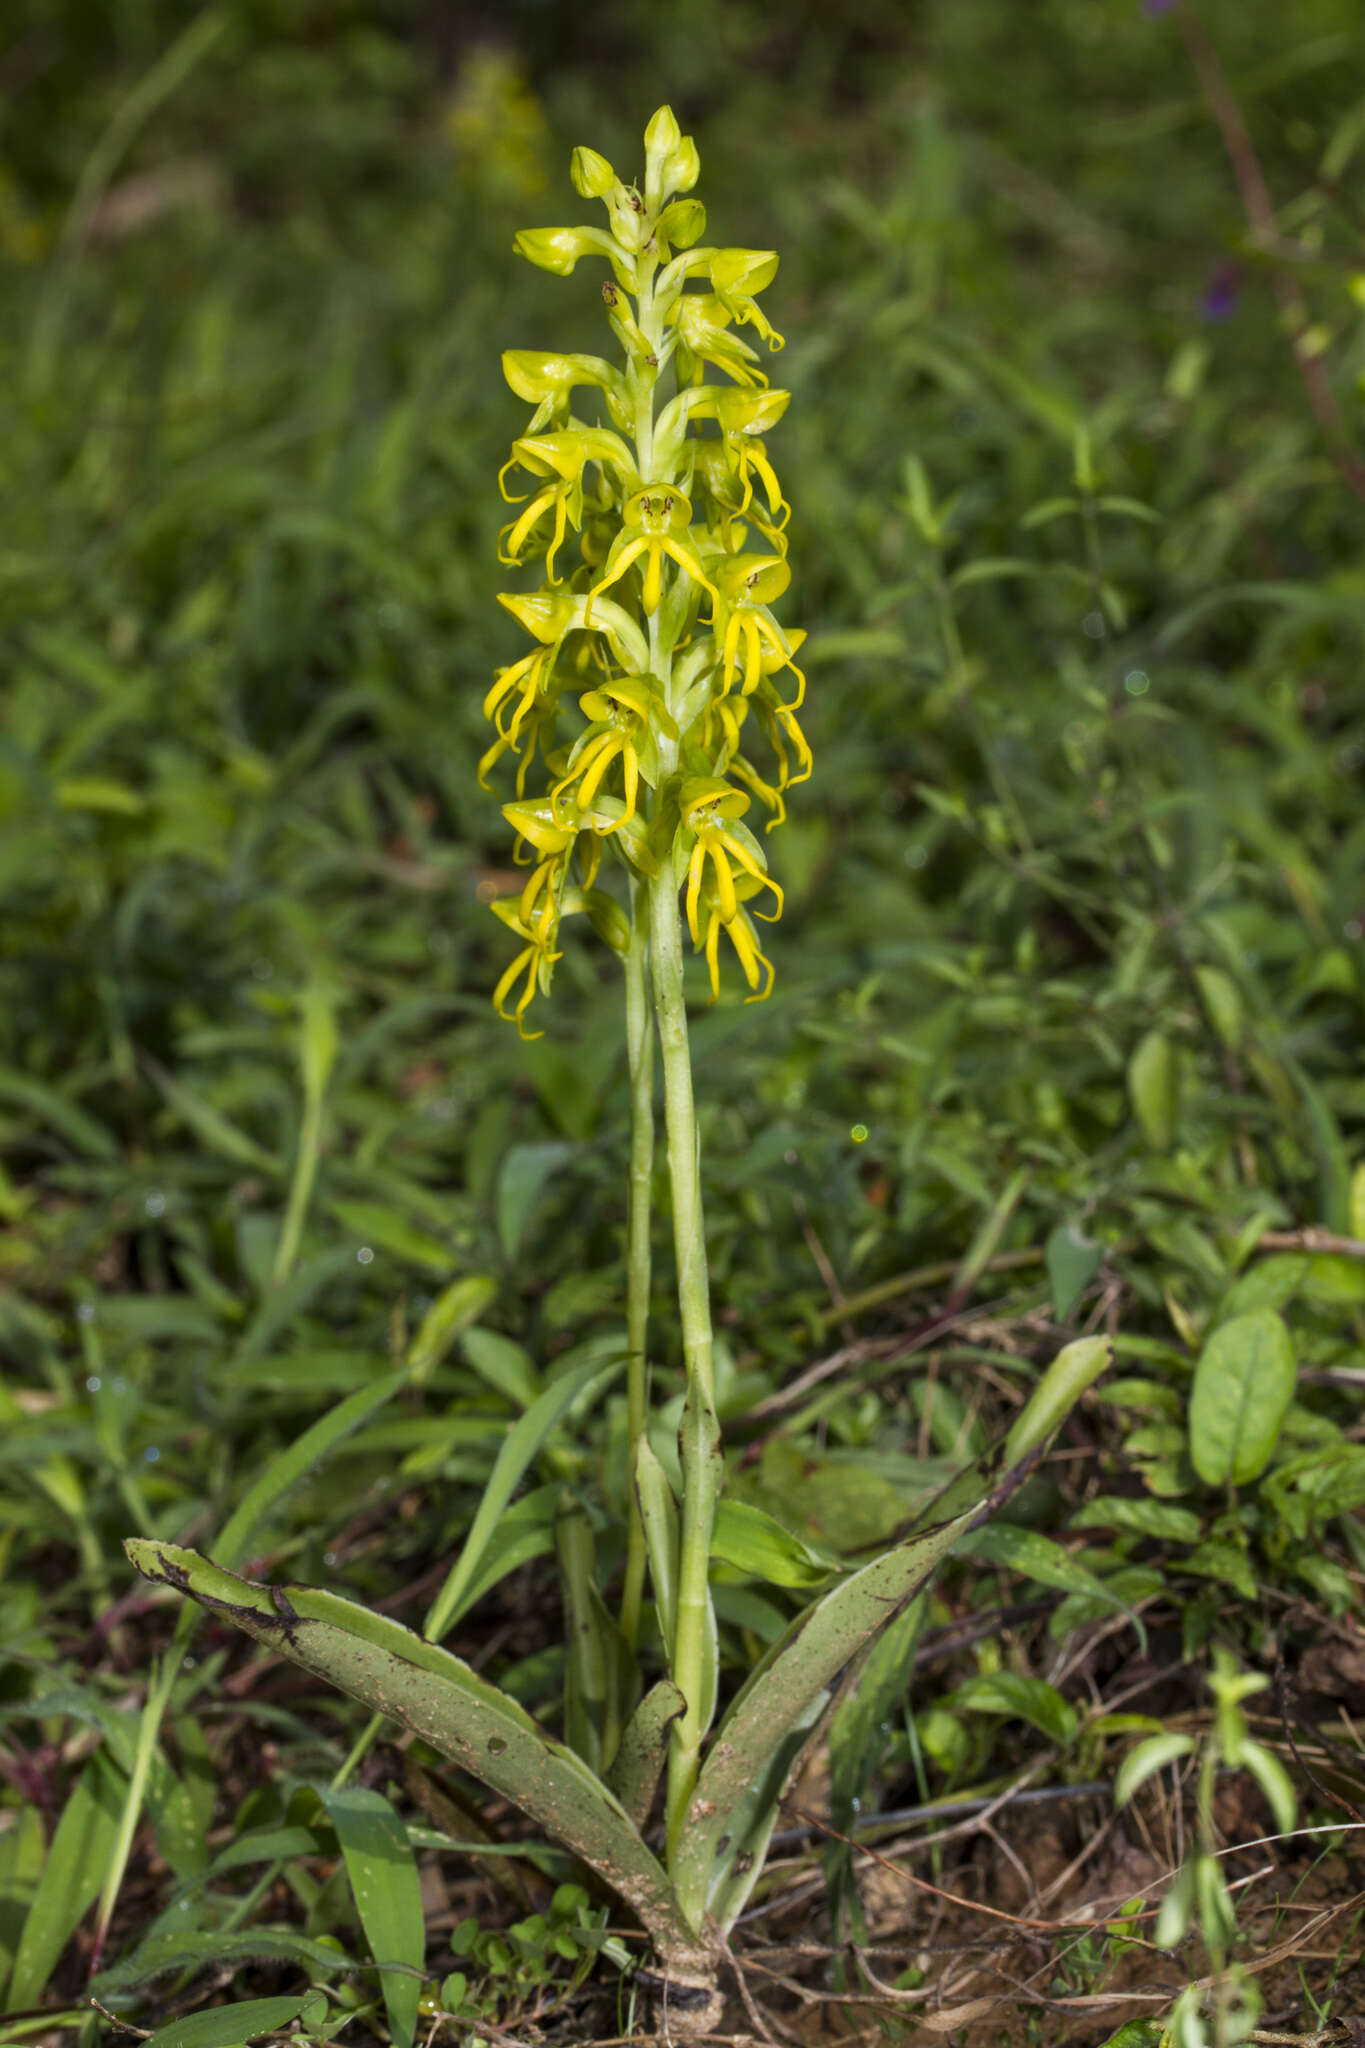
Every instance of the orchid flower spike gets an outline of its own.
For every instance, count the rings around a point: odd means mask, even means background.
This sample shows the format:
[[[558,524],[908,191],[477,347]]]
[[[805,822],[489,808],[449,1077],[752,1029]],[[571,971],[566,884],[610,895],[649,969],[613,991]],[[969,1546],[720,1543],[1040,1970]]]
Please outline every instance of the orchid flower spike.
[[[789,509],[768,447],[791,396],[770,387],[761,356],[783,343],[758,301],[778,271],[775,252],[708,245],[697,148],[665,106],[648,123],[640,167],[620,170],[587,145],[572,153],[573,190],[605,209],[597,225],[524,229],[515,239],[518,254],[560,278],[594,267],[617,358],[540,349],[509,349],[502,362],[509,389],[531,408],[497,483],[514,514],[499,536],[499,560],[540,575],[540,586],[502,593],[501,602],[533,642],[500,666],[483,702],[495,736],[478,767],[481,782],[511,755],[516,797],[504,807],[527,880],[492,909],[521,945],[495,988],[494,1005],[526,1035],[529,1006],[551,990],[563,919],[576,913],[619,954],[628,944],[637,885],[674,875],[687,928],[718,996],[722,936],[738,964],[748,1000],[762,999],[774,983],[753,919],[779,917],[784,897],[743,814],[757,803],[770,833],[786,818],[783,791],[810,773],[811,754],[795,717],[806,683],[794,657],[806,635],[774,614],[789,585]]]

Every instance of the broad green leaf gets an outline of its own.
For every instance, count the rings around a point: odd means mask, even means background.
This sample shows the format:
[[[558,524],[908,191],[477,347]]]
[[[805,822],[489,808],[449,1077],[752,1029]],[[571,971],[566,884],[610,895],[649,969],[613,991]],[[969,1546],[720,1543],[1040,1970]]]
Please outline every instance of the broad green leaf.
[[[1293,1342],[1282,1320],[1269,1309],[1257,1309],[1218,1325],[1204,1345],[1195,1372],[1189,1403],[1189,1455],[1197,1473],[1209,1486],[1242,1485],[1258,1477],[1267,1465],[1295,1390],[1296,1364]]]
[[[497,1526],[527,1468],[579,1395],[599,1382],[603,1387],[620,1371],[625,1359],[606,1364],[594,1357],[554,1381],[509,1431],[497,1458],[464,1545],[427,1617],[424,1632],[431,1640],[440,1640],[467,1609],[471,1598],[470,1591]]]
[[[1066,1746],[1075,1735],[1077,1723],[1076,1711],[1053,1687],[1042,1680],[1005,1670],[975,1675],[944,1697],[942,1704],[949,1708],[966,1708],[973,1711],[1026,1720],[1059,1746]]]
[[[1008,1470],[1043,1444],[1062,1423],[1078,1399],[1111,1364],[1114,1350],[1107,1336],[1081,1338],[1064,1347],[1048,1365],[1006,1439],[999,1464]]]
[[[848,1837],[867,1787],[875,1781],[895,1720],[899,1718],[909,1686],[926,1604],[921,1596],[910,1603],[872,1643],[860,1670],[837,1704],[829,1726],[830,1818],[834,1829]],[[839,1940],[851,1933],[855,1939],[867,1939],[859,1892],[853,1880],[854,1862],[851,1843],[831,1838],[825,1849],[825,1868]]]
[[[1163,2037],[1164,2027],[1160,2020],[1147,2017],[1142,2017],[1126,2022],[1102,2044],[1100,2048],[1157,2048]]]
[[[1148,1143],[1158,1151],[1167,1151],[1174,1142],[1177,1126],[1177,1071],[1175,1050],[1169,1037],[1159,1029],[1153,1029],[1142,1038],[1129,1061],[1128,1084],[1131,1102]]]
[[[100,1890],[117,1832],[124,1796],[123,1780],[101,1750],[89,1759],[63,1809],[17,1947],[8,1996],[9,2009],[19,2012],[37,2004],[63,1949]]]
[[[1294,1829],[1296,1818],[1296,1800],[1291,1781],[1279,1759],[1262,1745],[1254,1740],[1244,1740],[1240,1747],[1239,1763],[1256,1777],[1279,1828],[1287,1833]]]
[[[721,1499],[712,1533],[711,1556],[771,1585],[805,1589],[825,1582],[833,1572],[842,1568],[838,1560],[821,1555],[762,1509],[739,1501]]]
[[[1285,1252],[1271,1255],[1259,1260],[1231,1284],[1219,1306],[1218,1314],[1220,1322],[1259,1309],[1279,1310],[1288,1306],[1308,1277],[1312,1263],[1308,1254]]]
[[[1237,1543],[1211,1540],[1200,1545],[1181,1560],[1181,1569],[1211,1579],[1227,1586],[1248,1602],[1255,1602],[1258,1597],[1258,1586],[1247,1551]]]
[[[1195,968],[1195,976],[1201,999],[1219,1040],[1231,1052],[1240,1046],[1245,1030],[1245,1007],[1239,988],[1226,971],[1216,966],[1205,964]]]
[[[210,2008],[169,2022],[148,2037],[147,2048],[245,2048],[245,2043],[288,2027],[299,2017],[310,1994],[306,1991],[293,1996],[254,1999]]]
[[[553,1140],[515,1146],[505,1156],[498,1178],[496,1204],[499,1241],[508,1260],[513,1260],[519,1248],[533,1207],[550,1179],[573,1155],[574,1147],[564,1141]]]
[[[1051,1290],[1054,1316],[1058,1323],[1065,1324],[1071,1316],[1087,1286],[1098,1270],[1104,1256],[1104,1246],[1089,1238],[1073,1224],[1060,1224],[1049,1234],[1045,1250],[1045,1259]]]
[[[192,1551],[146,1539],[131,1539],[124,1545],[131,1562],[145,1577],[193,1597],[281,1655],[420,1736],[461,1768],[521,1808],[539,1828],[580,1856],[632,1907],[666,1959],[680,1968],[700,1968],[701,1959],[668,1878],[621,1805],[568,1748],[552,1739],[521,1707],[444,1649],[390,1620],[314,1587],[269,1587],[227,1573]]]
[[[422,1900],[416,1861],[403,1824],[388,1800],[378,1791],[357,1787],[325,1791],[322,1801],[337,1834],[358,1914],[376,1964],[380,1967],[382,1989],[394,2048],[412,2048],[425,1960],[425,1932]],[[393,1963],[407,1967],[398,1971],[384,1967]]]
[[[1069,1522],[1071,1529],[1110,1528],[1151,1537],[1162,1542],[1197,1543],[1203,1533],[1202,1519],[1191,1510],[1169,1502],[1153,1500],[1145,1497],[1097,1496],[1074,1511]]]

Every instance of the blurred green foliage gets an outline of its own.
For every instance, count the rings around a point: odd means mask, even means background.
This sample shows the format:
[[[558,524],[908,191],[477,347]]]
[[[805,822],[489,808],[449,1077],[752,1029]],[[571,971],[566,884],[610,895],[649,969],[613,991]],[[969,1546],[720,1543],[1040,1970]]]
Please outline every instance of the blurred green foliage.
[[[1365,1236],[1365,860],[1362,512],[1322,439],[1176,22],[1131,0],[942,0],[769,10],[729,0],[445,10],[406,0],[229,0],[194,17],[170,0],[11,0],[0,57],[0,646],[0,1424],[0,1696],[19,1717],[80,1665],[92,1690],[127,1682],[100,1662],[121,1533],[210,1540],[266,1461],[336,1400],[401,1361],[442,1290],[472,1281],[478,1340],[428,1324],[418,1388],[288,1496],[261,1545],[294,1572],[386,1596],[448,1557],[517,1407],[560,1354],[615,1342],[627,1115],[616,986],[599,952],[568,944],[550,1038],[526,1048],[491,1017],[505,829],[473,778],[483,691],[510,644],[495,603],[496,466],[520,414],[497,373],[501,348],[550,341],[534,279],[514,269],[512,230],[558,217],[566,152],[586,136],[626,163],[644,115],[666,95],[695,133],[734,238],[784,251],[774,300],[794,402],[780,436],[818,776],[794,795],[773,1002],[698,1009],[696,1037],[727,1426],[856,1326],[883,1348],[754,1425],[738,1488],[836,1549],[876,1541],[1064,1334],[1111,1319],[1127,1377],[1087,1412],[1103,1480],[1070,1556],[1197,1651],[1218,1618],[1263,1643],[1267,1594],[1357,1606],[1365,1264],[1265,1232]],[[1361,76],[1351,0],[1270,11],[1210,0],[1202,16],[1245,112],[1348,441],[1362,442]],[[1232,1493],[1189,1460],[1186,1398],[1218,1325],[1266,1309],[1287,1318],[1299,1377],[1263,1477]],[[888,1740],[883,1785],[910,1770],[960,1785],[986,1767],[1000,1717],[959,1689]],[[623,1415],[574,1416],[537,1475],[620,1494]],[[316,1117],[317,1170],[294,1272],[275,1267],[324,1012],[338,1033]],[[589,283],[556,299],[555,345],[593,348],[600,315]],[[277,1826],[319,1740],[298,1722],[281,1792],[261,1793],[246,1821]],[[727,1629],[770,1630],[795,1595],[728,1586]],[[11,1827],[0,1889],[27,1906],[37,1871],[28,1835]],[[193,1733],[181,1734],[174,1794],[207,1827]],[[1059,1634],[1115,1610],[1053,1577]],[[947,1299],[960,1321],[887,1368],[896,1340]],[[536,1700],[554,1673],[523,1646],[499,1676]],[[1042,1480],[1029,1514],[1059,1533],[1076,1499]],[[22,1718],[3,1737],[16,1799],[34,1769]]]

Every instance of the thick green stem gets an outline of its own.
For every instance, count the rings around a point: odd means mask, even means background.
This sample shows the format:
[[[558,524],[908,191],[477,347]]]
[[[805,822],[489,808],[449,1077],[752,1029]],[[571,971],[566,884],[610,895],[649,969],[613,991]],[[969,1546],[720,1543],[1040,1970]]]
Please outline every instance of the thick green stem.
[[[651,1278],[651,1196],[654,1144],[654,1038],[648,986],[649,910],[643,886],[632,880],[632,940],[624,962],[628,1061],[631,1102],[631,1132],[627,1235],[627,1554],[620,1623],[623,1637],[632,1651],[636,1648],[646,1564],[644,1531],[635,1486],[637,1455],[646,1430],[648,1390],[647,1335]]]
[[[675,1847],[696,1777],[708,1703],[704,1696],[710,1613],[708,1576],[711,1536],[724,1467],[715,1419],[710,1304],[691,1064],[685,1005],[679,902],[670,862],[650,885],[652,985],[662,1060],[678,1293],[687,1379],[687,1412],[682,1433],[683,1495],[676,1621],[671,1661],[673,1678],[688,1704],[675,1728],[670,1753],[667,1805],[669,1848]]]

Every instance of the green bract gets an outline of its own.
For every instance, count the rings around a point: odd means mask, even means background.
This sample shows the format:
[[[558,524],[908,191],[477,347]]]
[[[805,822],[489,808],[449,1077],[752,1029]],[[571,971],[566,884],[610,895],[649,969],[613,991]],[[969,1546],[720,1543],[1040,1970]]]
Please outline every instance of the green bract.
[[[604,257],[612,273],[601,289],[623,365],[592,356],[515,349],[502,358],[508,385],[536,409],[499,477],[503,496],[518,509],[499,539],[502,562],[544,565],[541,591],[501,598],[538,646],[500,671],[484,707],[498,734],[479,767],[481,778],[506,754],[515,757],[517,856],[535,864],[520,899],[492,906],[522,944],[493,998],[524,1035],[530,1003],[551,986],[562,916],[609,892],[610,869],[640,871],[640,844],[620,829],[639,818],[654,873],[671,863],[686,892],[687,925],[718,994],[721,937],[730,942],[753,1000],[768,994],[774,976],[758,944],[753,915],[778,915],[782,897],[740,816],[756,797],[772,830],[786,816],[781,792],[810,773],[811,755],[796,719],[805,684],[794,657],[805,634],[779,623],[772,608],[788,589],[786,504],[762,436],[779,424],[790,394],[768,388],[756,349],[735,330],[748,326],[774,350],[783,344],[756,301],[778,270],[774,251],[701,247],[706,210],[688,194],[700,174],[697,150],[666,107],[649,123],[643,191],[626,183],[596,150],[576,149],[570,171],[576,192],[604,203],[609,226],[523,230],[515,248],[538,267],[569,276],[581,258]],[[524,824],[530,769],[539,755],[552,834],[528,832]],[[687,793],[715,784],[704,806]],[[767,913],[745,907],[767,890]]]

